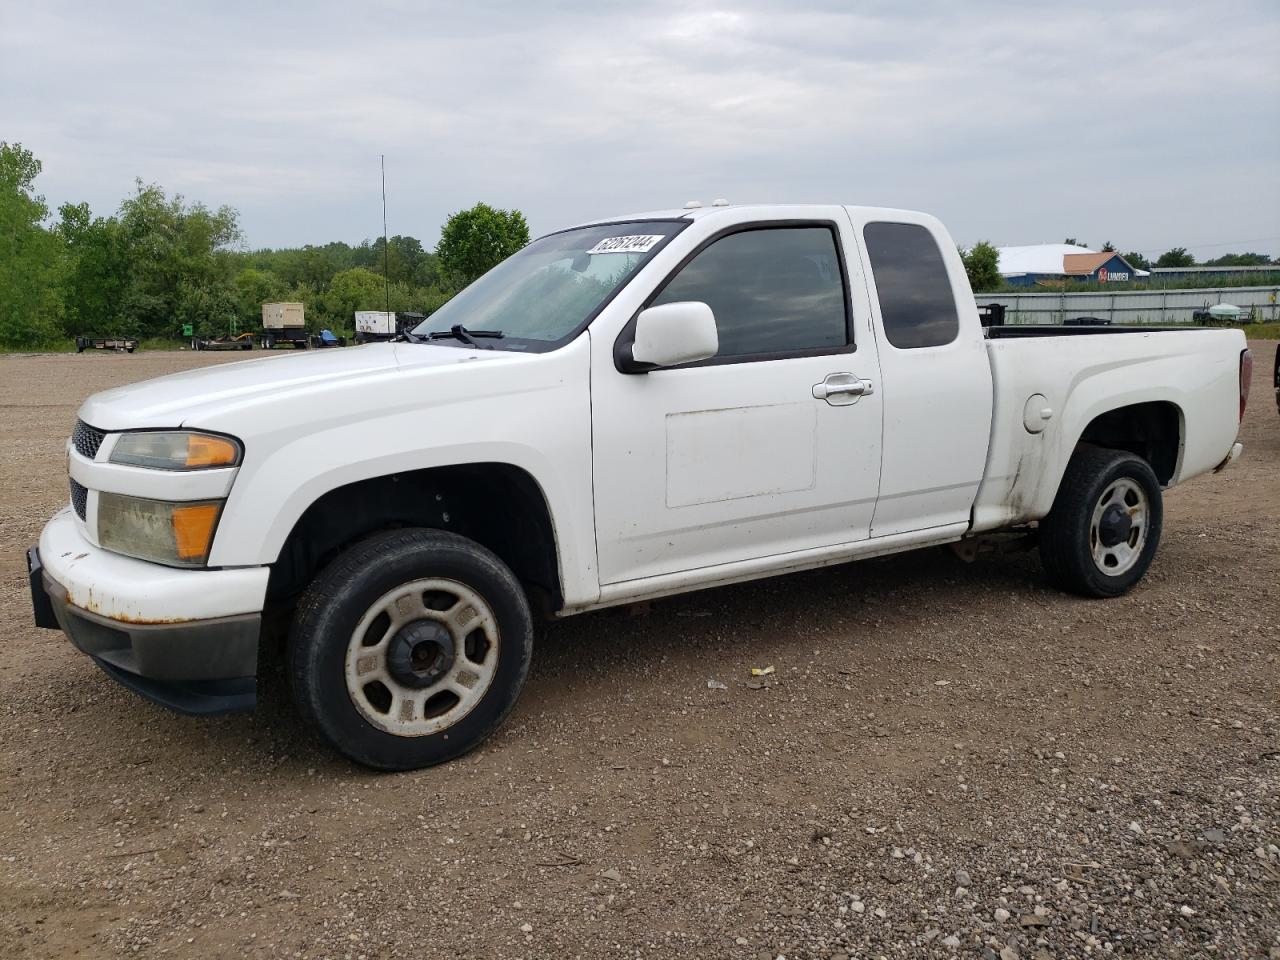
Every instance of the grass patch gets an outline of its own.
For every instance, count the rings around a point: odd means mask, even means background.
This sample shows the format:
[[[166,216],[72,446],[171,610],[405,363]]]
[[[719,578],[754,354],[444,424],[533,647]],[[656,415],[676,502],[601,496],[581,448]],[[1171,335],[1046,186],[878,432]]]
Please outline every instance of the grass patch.
[[[1253,339],[1280,340],[1280,322],[1271,322],[1269,323],[1259,323],[1244,325],[1238,328],[1243,330],[1248,338]]]
[[[69,353],[74,352],[75,348],[74,342],[59,340],[46,343],[30,344],[0,344],[0,351],[13,354]]]

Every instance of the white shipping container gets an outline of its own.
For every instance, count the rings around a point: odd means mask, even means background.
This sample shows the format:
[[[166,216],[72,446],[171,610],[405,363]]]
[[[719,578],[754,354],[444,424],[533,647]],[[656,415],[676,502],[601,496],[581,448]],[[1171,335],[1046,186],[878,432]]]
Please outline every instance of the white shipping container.
[[[262,310],[262,326],[267,329],[301,328],[305,326],[304,315],[304,304],[295,302],[285,303],[263,303]]]
[[[355,311],[355,332],[360,333],[393,336],[396,332],[396,316],[394,312],[378,311]]]

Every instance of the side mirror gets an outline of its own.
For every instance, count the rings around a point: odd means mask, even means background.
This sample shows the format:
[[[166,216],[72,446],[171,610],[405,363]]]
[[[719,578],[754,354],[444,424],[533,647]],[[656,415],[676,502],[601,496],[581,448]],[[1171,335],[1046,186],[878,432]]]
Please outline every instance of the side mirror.
[[[703,302],[689,301],[672,303],[645,309],[637,315],[629,360],[624,366],[625,372],[642,372],[655,367],[669,367],[710,358],[718,352],[718,334],[713,313],[710,307]]]

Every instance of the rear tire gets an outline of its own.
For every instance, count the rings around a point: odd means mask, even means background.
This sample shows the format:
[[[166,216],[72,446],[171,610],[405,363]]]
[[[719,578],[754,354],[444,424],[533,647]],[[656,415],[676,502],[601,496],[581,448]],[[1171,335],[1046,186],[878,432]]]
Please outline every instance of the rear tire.
[[[1049,515],[1040,524],[1039,550],[1046,573],[1057,586],[1086,597],[1114,598],[1128,591],[1146,574],[1157,548],[1162,530],[1162,500],[1160,483],[1146,461],[1128,452],[1092,447],[1080,447],[1071,458]]]
[[[336,750],[356,762],[379,770],[408,770],[444,762],[465,753],[486,739],[510,713],[525,682],[532,651],[532,619],[524,591],[508,567],[492,551],[453,533],[424,529],[403,529],[375,535],[342,553],[313,580],[298,606],[290,639],[291,682],[300,712]]]

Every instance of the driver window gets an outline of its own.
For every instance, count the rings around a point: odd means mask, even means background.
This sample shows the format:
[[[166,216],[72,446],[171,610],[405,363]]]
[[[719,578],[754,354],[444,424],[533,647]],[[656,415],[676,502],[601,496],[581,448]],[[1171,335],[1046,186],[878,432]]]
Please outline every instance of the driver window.
[[[829,226],[816,226],[751,229],[725,236],[698,253],[660,292],[651,305],[685,301],[707,302],[716,317],[720,347],[716,358],[744,358],[839,349],[850,343],[843,279],[834,234]]]

